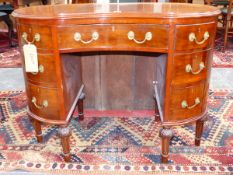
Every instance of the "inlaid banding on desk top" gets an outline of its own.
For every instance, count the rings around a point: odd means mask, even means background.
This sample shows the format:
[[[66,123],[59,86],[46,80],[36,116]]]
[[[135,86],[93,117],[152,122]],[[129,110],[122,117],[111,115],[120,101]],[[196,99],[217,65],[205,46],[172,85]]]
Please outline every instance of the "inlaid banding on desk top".
[[[156,17],[169,18],[197,17],[217,15],[221,12],[215,7],[210,6],[195,4],[169,3],[123,3],[119,4],[111,3],[96,4],[90,3],[92,4],[73,4],[67,5],[45,6],[34,6],[22,9],[18,9],[13,12],[13,17],[25,18],[23,17],[38,19],[64,18],[69,17],[80,18],[84,17],[88,14],[89,17],[93,17],[97,14],[101,15],[102,17],[106,16],[115,17],[137,17],[141,18],[146,17]]]

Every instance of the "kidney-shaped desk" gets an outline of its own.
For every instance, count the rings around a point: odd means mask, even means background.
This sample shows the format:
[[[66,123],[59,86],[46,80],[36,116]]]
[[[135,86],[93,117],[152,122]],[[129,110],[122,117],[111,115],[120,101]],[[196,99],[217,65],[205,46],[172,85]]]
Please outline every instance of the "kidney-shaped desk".
[[[142,87],[144,79],[149,79],[150,87],[141,89],[140,94],[150,94],[150,96],[138,101],[139,106],[145,102],[154,98],[159,111],[162,127],[160,134],[162,141],[162,162],[168,162],[169,142],[172,135],[172,126],[196,122],[196,131],[195,144],[199,146],[206,112],[208,91],[214,39],[216,30],[217,18],[219,11],[214,7],[201,5],[170,3],[139,3],[125,4],[80,4],[49,6],[34,6],[16,10],[13,14],[16,20],[21,51],[24,44],[32,43],[37,47],[38,63],[38,72],[25,72],[26,89],[28,100],[28,112],[36,132],[37,141],[42,142],[41,122],[59,125],[58,132],[61,138],[65,160],[70,161],[69,132],[68,126],[73,111],[77,104],[80,118],[83,118],[83,99],[89,95],[85,90],[83,78],[86,67],[79,53],[91,54],[104,53],[118,54],[123,52],[127,56],[131,54],[150,56],[156,53],[161,55],[153,58],[156,65],[154,78],[148,74],[133,77],[134,81],[140,79],[139,83],[133,83],[132,89],[119,86],[127,75],[127,59],[115,57],[115,59],[106,59],[111,67],[106,66],[101,72],[115,70],[115,73],[106,73],[109,77],[108,82],[114,81],[114,85],[109,84],[106,89],[112,93],[120,89],[127,92],[121,99],[127,98],[138,86]],[[140,73],[150,68],[150,64],[145,65],[146,57],[133,69]],[[112,80],[111,75],[124,72],[121,80]],[[121,60],[121,67],[114,70],[114,60]],[[113,95],[106,104],[110,104],[115,99]],[[96,75],[88,75],[87,80]],[[135,97],[132,101],[137,101]],[[120,101],[114,104],[118,105]],[[99,89],[94,87],[90,88]]]

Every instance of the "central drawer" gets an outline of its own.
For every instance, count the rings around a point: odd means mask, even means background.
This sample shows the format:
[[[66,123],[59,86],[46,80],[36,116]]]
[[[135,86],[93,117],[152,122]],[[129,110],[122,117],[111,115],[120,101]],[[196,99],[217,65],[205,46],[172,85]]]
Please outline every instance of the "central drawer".
[[[128,25],[120,24],[108,24],[104,25],[78,25],[63,27],[58,27],[58,41],[60,50],[71,49],[75,49],[82,50],[86,48],[91,49],[103,48],[111,50],[111,49],[128,50],[133,47],[134,49],[138,47],[142,49],[167,49],[168,45],[168,29],[169,29],[167,25],[159,25],[137,24],[139,25],[133,24],[126,24]]]

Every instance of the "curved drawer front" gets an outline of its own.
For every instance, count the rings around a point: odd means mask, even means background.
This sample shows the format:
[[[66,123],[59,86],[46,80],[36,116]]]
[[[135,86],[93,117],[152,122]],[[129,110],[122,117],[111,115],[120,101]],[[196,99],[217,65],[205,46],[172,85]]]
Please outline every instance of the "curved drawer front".
[[[206,102],[205,93],[205,83],[202,83],[197,85],[189,87],[188,87],[181,89],[172,89],[171,96],[171,100],[170,104],[171,110],[170,108],[170,113],[168,121],[176,121],[188,119],[202,114],[204,111],[203,107]]]
[[[195,25],[177,25],[176,28],[176,38],[175,47],[176,51],[184,51],[196,49],[205,49],[210,48],[212,43],[213,43],[213,40],[215,33],[213,33],[213,32],[216,27],[216,23],[212,22],[214,23],[203,24]]]
[[[48,27],[32,25],[19,25],[18,32],[19,30],[20,41],[22,44],[23,45],[29,42],[30,42],[36,45],[37,48],[40,49],[49,50],[53,48],[52,41],[51,36],[52,38],[52,33],[50,28]]]
[[[27,88],[28,104],[30,111],[36,115],[40,116],[41,118],[53,120],[59,120],[60,112],[59,105],[58,101],[59,102],[57,95],[57,90],[55,89],[46,88],[38,86],[28,83]]]
[[[48,86],[52,86],[52,87],[56,86],[56,82],[55,65],[53,55],[47,54],[38,54],[38,73],[26,73],[27,78],[28,80],[33,82],[46,84]]]
[[[64,49],[69,49],[69,48],[82,50],[84,48],[107,48],[111,49],[111,47],[115,46],[114,50],[115,49],[127,50],[127,48],[134,47],[160,49],[166,49],[168,44],[168,26],[164,25],[149,25],[139,24],[141,25],[129,24],[126,25],[122,24],[117,25],[78,25],[58,28],[59,36],[58,38],[59,42],[59,48],[63,50]]]
[[[210,63],[209,59],[211,58],[210,51],[207,51],[203,52],[199,52],[188,54],[183,54],[175,55],[174,58],[174,63],[173,61],[174,66],[172,82],[172,85],[183,85],[188,84],[202,80],[206,78],[207,78],[207,70],[209,69]]]

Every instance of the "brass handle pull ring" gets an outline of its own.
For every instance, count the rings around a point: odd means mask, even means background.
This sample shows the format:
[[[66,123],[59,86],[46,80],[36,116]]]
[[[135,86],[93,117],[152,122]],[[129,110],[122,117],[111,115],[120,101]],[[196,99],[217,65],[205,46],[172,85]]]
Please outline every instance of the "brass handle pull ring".
[[[135,37],[135,33],[133,31],[129,31],[128,34],[128,38],[129,40],[133,40],[134,42],[138,44],[142,44],[146,42],[146,41],[150,41],[152,38],[152,33],[150,32],[146,32],[144,40],[140,41],[136,40]]]
[[[28,38],[28,35],[25,31],[22,35],[22,39],[28,44],[33,44],[35,42],[39,42],[40,40],[40,34],[38,33],[35,34],[32,41],[28,41],[27,36]]]
[[[38,70],[38,72],[31,72],[31,74],[36,75],[39,73],[43,73],[44,71],[44,66],[43,65],[39,65]]]
[[[191,106],[188,105],[186,100],[183,100],[181,103],[181,107],[184,108],[191,109],[198,105],[199,103],[200,105],[200,99],[198,97],[195,99],[195,103]]]
[[[81,42],[84,44],[88,44],[94,41],[98,40],[99,36],[99,33],[97,32],[93,32],[91,36],[91,39],[87,41],[82,40],[82,37],[80,33],[78,32],[77,31],[74,35],[74,40],[78,42],[80,41]]]
[[[188,74],[190,72],[195,75],[200,73],[205,67],[204,63],[202,62],[200,62],[199,66],[199,70],[195,71],[192,70],[192,66],[189,64],[186,65],[185,70]]]
[[[45,99],[42,103],[42,105],[39,105],[36,103],[37,101],[36,97],[32,97],[32,102],[36,108],[40,109],[48,107],[48,101],[46,100]]]
[[[208,41],[209,36],[209,32],[207,30],[204,34],[203,39],[202,41],[197,41],[197,39],[195,33],[190,33],[189,36],[189,41],[191,42],[195,41],[195,43],[199,45],[203,44],[207,39]]]

